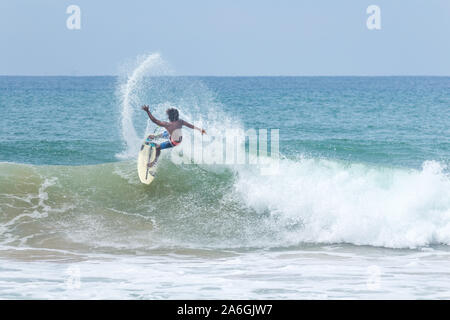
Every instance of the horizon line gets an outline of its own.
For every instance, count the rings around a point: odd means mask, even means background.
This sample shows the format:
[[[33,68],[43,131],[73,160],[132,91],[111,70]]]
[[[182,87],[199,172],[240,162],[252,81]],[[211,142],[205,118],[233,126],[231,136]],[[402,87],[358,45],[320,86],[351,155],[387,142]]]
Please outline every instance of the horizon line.
[[[231,77],[269,77],[450,77],[450,75],[416,74],[404,75],[400,74],[384,75],[348,75],[342,74],[344,75],[153,75],[153,77]],[[121,77],[121,75],[108,74],[100,75],[76,75],[64,74],[38,75],[16,74],[0,74],[0,77]]]

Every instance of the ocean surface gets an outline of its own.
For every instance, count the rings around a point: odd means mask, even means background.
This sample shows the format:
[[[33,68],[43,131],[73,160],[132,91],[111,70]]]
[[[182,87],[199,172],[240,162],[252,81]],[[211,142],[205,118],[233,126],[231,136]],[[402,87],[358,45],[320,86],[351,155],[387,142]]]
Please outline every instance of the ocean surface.
[[[0,299],[7,299],[180,299],[400,299],[450,299],[450,77],[194,77],[176,76],[158,54],[139,58],[117,77],[0,77]],[[136,160],[141,141],[148,133],[159,132],[139,107],[147,103],[158,118],[165,120],[165,110],[170,106],[177,107],[183,119],[201,124],[209,134],[202,138],[198,132],[183,129],[183,143],[175,149],[163,151],[156,179],[148,186],[140,183],[136,169]],[[265,155],[248,153],[248,157],[259,156],[257,163],[220,163],[220,152],[236,141],[226,138],[230,129],[243,133],[263,129],[279,132],[279,148]],[[201,158],[191,150],[195,139],[201,139]],[[261,169],[268,163],[275,164],[277,169],[268,173]]]

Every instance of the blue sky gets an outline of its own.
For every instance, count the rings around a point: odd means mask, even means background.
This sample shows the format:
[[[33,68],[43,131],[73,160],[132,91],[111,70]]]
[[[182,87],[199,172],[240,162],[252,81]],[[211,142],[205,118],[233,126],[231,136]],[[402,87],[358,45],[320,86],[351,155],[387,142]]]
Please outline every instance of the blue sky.
[[[295,0],[182,0],[140,1],[136,0],[118,1],[96,0],[1,0],[0,5],[0,31],[2,46],[0,53],[0,75],[116,75],[121,64],[142,54],[157,52],[181,75],[450,75],[450,0],[311,0],[307,1]],[[68,30],[66,8],[73,3],[81,8],[81,30]],[[366,8],[373,3],[381,8],[381,30],[368,30]]]

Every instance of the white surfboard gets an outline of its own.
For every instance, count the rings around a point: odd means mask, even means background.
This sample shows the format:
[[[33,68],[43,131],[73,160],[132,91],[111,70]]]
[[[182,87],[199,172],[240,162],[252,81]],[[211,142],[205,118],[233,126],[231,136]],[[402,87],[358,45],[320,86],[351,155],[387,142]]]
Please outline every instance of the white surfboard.
[[[141,182],[145,184],[150,184],[153,180],[156,174],[156,165],[152,166],[153,167],[148,167],[148,163],[150,163],[155,160],[156,154],[156,148],[147,139],[142,145],[138,155],[138,159],[137,164],[138,174]]]

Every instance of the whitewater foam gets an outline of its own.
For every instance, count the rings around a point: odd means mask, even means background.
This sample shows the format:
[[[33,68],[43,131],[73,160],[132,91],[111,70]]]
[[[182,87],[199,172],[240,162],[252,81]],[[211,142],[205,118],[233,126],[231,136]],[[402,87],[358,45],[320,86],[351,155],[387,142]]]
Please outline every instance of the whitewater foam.
[[[450,180],[443,165],[434,161],[425,162],[421,171],[370,166],[361,164],[345,164],[334,161],[304,158],[298,161],[283,160],[280,165],[280,175],[262,177],[249,170],[241,171],[235,185],[236,190],[242,197],[245,203],[259,212],[269,211],[275,223],[279,224],[284,244],[294,244],[302,242],[327,243],[350,243],[360,245],[384,246],[394,248],[412,248],[442,243],[450,245]],[[291,232],[287,226],[295,224],[302,225]]]

